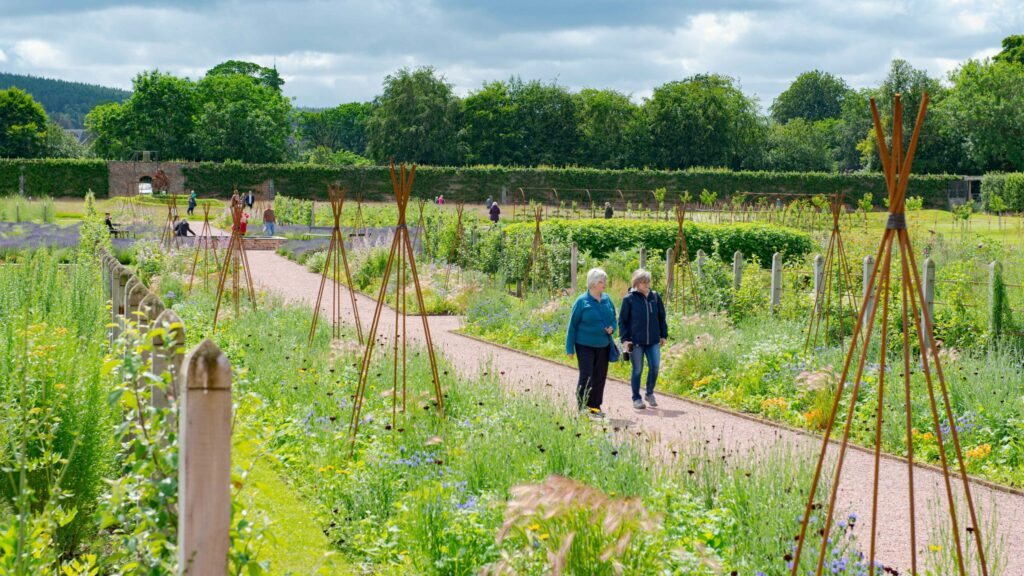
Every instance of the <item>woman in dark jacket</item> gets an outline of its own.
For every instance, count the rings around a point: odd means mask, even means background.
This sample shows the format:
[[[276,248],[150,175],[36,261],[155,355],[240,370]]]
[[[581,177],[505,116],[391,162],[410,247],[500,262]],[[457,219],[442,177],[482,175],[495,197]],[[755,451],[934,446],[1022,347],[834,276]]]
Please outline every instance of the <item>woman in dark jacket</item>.
[[[489,217],[492,222],[496,224],[499,220],[500,214],[500,209],[497,201],[492,201],[490,205],[489,212]]]
[[[566,335],[566,352],[571,359],[574,355],[578,358],[579,374],[577,388],[577,401],[579,410],[588,412],[593,418],[603,418],[604,414],[601,409],[609,362],[611,358],[615,325],[615,308],[610,298],[605,292],[607,276],[603,270],[596,268],[590,270],[587,275],[587,291],[578,297],[573,306]]]
[[[648,364],[648,371],[646,387],[646,401],[652,408],[657,406],[654,391],[660,366],[660,347],[665,344],[668,334],[665,307],[660,295],[651,289],[651,274],[647,270],[639,269],[632,276],[632,288],[622,302],[619,323],[620,337],[626,350],[630,352],[630,359],[632,364],[631,383],[634,408],[641,409],[647,408],[640,394],[640,384],[645,358]]]

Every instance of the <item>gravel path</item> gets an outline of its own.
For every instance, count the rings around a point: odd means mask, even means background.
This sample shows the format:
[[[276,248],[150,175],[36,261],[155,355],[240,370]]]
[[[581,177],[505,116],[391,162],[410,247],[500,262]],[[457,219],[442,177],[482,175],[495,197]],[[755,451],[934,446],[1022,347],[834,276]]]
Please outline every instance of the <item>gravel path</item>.
[[[659,396],[659,409],[633,410],[628,383],[609,379],[604,408],[616,426],[635,426],[667,445],[682,445],[697,437],[742,454],[754,451],[762,452],[777,444],[786,444],[818,454],[821,439],[728,412],[677,398]],[[458,317],[433,316],[428,323],[436,346],[463,376],[475,377],[481,369],[498,371],[503,385],[512,390],[551,392],[566,403],[574,403],[576,371],[567,367],[453,333],[462,324]],[[893,458],[883,458],[880,475],[878,559],[903,571],[909,564],[909,540],[906,463]],[[250,251],[249,259],[257,287],[281,295],[286,301],[312,306],[316,299],[320,276],[272,252]],[[1003,575],[1024,575],[1024,531],[1012,528],[1024,515],[1024,496],[972,483],[972,491],[983,530],[987,525],[988,512],[995,506],[1000,520],[1000,537],[1004,538],[1007,563]],[[857,449],[847,451],[837,507],[842,512],[856,512],[861,519],[857,536],[866,555],[871,504],[871,483],[874,467],[872,454]],[[931,520],[930,502],[946,502],[942,474],[926,467],[916,467],[914,473],[916,495],[917,541],[920,570],[929,543],[927,528]],[[375,304],[369,297],[357,296],[364,328],[368,330]],[[421,339],[423,326],[417,317],[408,319],[409,338]],[[393,334],[393,311],[382,316],[379,334]],[[351,322],[350,302],[346,293],[342,298],[346,321]],[[810,555],[816,555],[815,540],[809,538]],[[961,517],[961,532],[965,531],[965,513]],[[830,454],[839,452],[833,446]]]

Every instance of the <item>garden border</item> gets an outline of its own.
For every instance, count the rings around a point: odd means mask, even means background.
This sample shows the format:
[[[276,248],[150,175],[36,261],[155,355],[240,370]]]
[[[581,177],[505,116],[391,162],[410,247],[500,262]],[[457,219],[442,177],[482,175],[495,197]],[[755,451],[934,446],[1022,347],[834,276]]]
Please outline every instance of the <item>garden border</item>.
[[[820,441],[823,437],[813,432],[732,409],[672,393],[662,391],[658,394],[708,409],[805,436]],[[464,330],[460,329],[451,333],[512,352],[521,354],[559,366],[573,368],[570,364],[565,364],[537,354],[520,350],[473,335],[467,334]],[[968,480],[996,491],[1015,496],[1024,496],[1024,490],[1008,486],[968,474]],[[850,441],[848,446],[873,457],[875,450]],[[915,461],[914,466],[941,474],[943,469],[934,465]],[[882,450],[880,456],[891,461],[906,464],[906,459]],[[617,377],[609,375],[608,379],[629,387],[629,382]],[[948,474],[952,477],[960,478],[959,473],[951,470]],[[830,444],[838,446],[841,442],[832,438]]]

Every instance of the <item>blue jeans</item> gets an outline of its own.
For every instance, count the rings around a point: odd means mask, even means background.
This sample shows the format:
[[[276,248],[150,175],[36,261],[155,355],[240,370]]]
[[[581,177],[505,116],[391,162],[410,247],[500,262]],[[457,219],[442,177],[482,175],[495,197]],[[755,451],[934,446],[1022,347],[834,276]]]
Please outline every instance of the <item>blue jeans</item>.
[[[631,378],[632,400],[641,400],[640,389],[640,383],[643,370],[645,357],[648,364],[648,371],[646,385],[646,394],[653,394],[659,371],[660,365],[660,344],[656,343],[645,347],[634,343],[630,358],[632,366]]]
[[[264,222],[265,230],[268,236],[275,236],[275,222]]]

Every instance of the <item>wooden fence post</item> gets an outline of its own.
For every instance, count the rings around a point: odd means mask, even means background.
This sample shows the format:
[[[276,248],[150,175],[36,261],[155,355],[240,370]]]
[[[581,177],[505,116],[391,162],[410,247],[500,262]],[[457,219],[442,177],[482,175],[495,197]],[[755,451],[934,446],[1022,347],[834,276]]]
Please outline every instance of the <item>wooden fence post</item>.
[[[701,248],[697,252],[696,257],[697,275],[699,280],[704,280],[704,265],[706,261],[706,256],[705,252]]]
[[[734,252],[733,267],[733,282],[734,290],[739,290],[741,286],[744,262],[742,253],[739,251]]]
[[[771,298],[770,309],[772,313],[777,312],[781,302],[782,288],[782,256],[780,252],[775,252],[772,258],[771,281]]]
[[[664,296],[665,300],[671,300],[674,286],[674,252],[673,248],[668,248],[665,253],[666,281]]]
[[[123,266],[119,265],[114,269],[113,277],[112,312],[111,323],[114,325],[111,332],[111,344],[119,337],[124,329],[124,318],[125,313],[124,304],[127,286],[132,276],[129,270]]]
[[[574,296],[577,292],[578,280],[578,249],[577,245],[574,241],[570,247],[570,284],[571,292]]]
[[[988,320],[989,332],[994,339],[999,336],[1002,330],[1002,320],[1001,315],[1002,309],[1002,305],[997,297],[997,292],[1002,289],[1001,264],[996,261],[992,261],[989,266],[989,301]]]
[[[818,313],[821,307],[824,294],[824,268],[825,262],[824,258],[821,254],[817,254],[813,261],[813,276],[814,298],[814,313]]]
[[[647,255],[645,247],[640,247],[639,252],[639,268],[646,269],[646,265]]]
[[[156,330],[152,338],[153,352],[151,370],[153,374],[159,376],[165,372],[170,372],[171,378],[168,389],[164,390],[159,387],[152,387],[152,404],[157,407],[168,407],[168,397],[175,398],[179,396],[178,391],[178,386],[181,369],[184,358],[183,352],[185,344],[185,329],[179,316],[171,310],[163,310],[156,319],[153,326]]]
[[[863,310],[864,310],[862,327],[863,331],[869,329],[870,311],[873,305],[875,294],[870,291],[870,286],[871,276],[874,265],[874,258],[869,255],[864,257],[862,268],[862,281],[864,301]]]
[[[920,321],[923,327],[925,324],[925,313],[932,322],[934,329],[934,308],[935,294],[936,264],[930,257],[925,259],[922,277],[922,290],[924,297],[920,312],[921,316]],[[932,344],[931,342],[932,334],[922,330],[925,334],[925,341],[921,344],[926,348],[930,348]]]
[[[227,573],[231,512],[231,369],[228,359],[212,341],[206,340],[188,355],[180,383],[179,424],[178,573],[202,576],[219,576]]]

